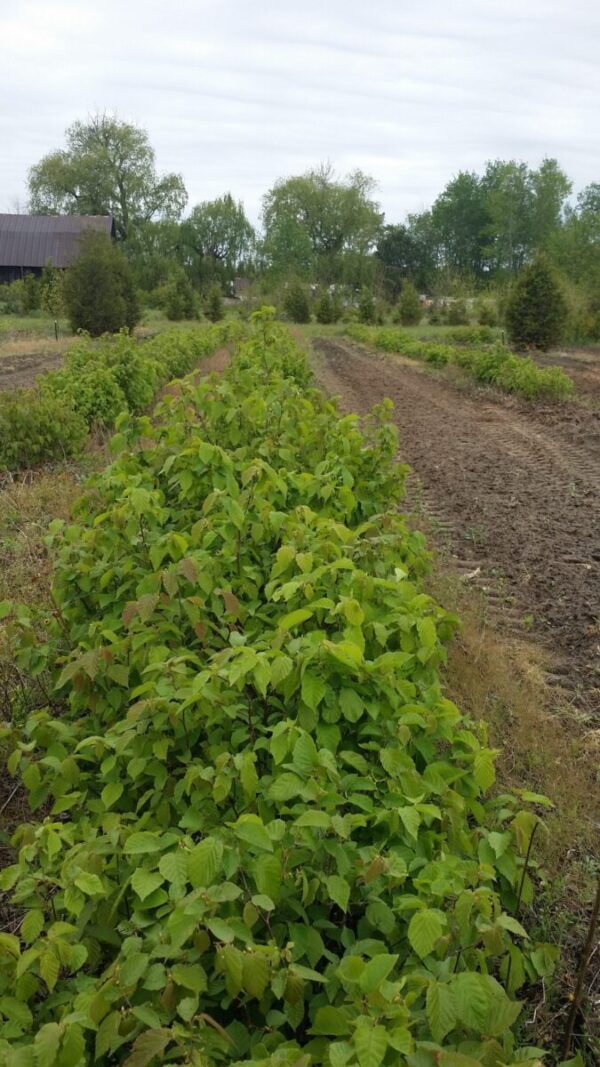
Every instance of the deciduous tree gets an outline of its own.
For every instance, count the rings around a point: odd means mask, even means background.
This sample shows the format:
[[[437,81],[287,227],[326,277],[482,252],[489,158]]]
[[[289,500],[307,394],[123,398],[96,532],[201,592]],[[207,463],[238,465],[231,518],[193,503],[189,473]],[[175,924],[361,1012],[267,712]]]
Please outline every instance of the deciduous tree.
[[[373,249],[384,217],[373,197],[375,186],[374,180],[357,170],[343,179],[337,179],[331,167],[327,165],[298,176],[280,179],[263,199],[264,250],[274,273],[281,275],[287,273],[292,265],[302,278],[312,277],[326,285],[338,281],[344,276],[344,259],[355,256],[355,272],[360,269],[360,261],[366,258]]]
[[[98,113],[83,121],[76,121],[66,131],[66,147],[46,154],[29,172],[30,210],[34,213],[64,213],[114,216],[117,236],[126,241],[138,225],[156,218],[178,219],[188,199],[181,175],[173,174],[157,175],[154,152],[146,131],[107,113]]]

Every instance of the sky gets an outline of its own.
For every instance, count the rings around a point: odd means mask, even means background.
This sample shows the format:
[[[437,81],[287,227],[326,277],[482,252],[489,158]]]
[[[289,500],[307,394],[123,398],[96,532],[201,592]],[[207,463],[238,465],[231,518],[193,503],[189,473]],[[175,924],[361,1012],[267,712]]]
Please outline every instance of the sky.
[[[182,173],[191,205],[229,192],[243,201],[253,222],[259,219],[261,198],[278,177],[301,173],[328,160],[340,175],[359,168],[377,179],[377,196],[389,222],[401,222],[408,212],[425,209],[459,169],[482,170],[487,159],[516,158],[537,166],[545,156],[556,157],[578,189],[600,178],[600,4],[593,0],[343,0],[87,0],[0,0],[0,64],[3,86],[0,102],[0,211],[24,210],[27,202],[27,170],[46,153],[63,145],[65,127],[97,110],[108,110],[147,129],[156,153],[158,170]]]

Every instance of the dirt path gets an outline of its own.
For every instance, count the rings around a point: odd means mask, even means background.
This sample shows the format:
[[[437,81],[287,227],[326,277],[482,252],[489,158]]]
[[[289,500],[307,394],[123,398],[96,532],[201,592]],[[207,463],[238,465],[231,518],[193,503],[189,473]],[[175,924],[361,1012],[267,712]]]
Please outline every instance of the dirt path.
[[[381,356],[344,340],[321,338],[313,342],[315,370],[324,389],[340,396],[343,407],[363,413],[386,396],[394,401],[394,420],[400,432],[400,456],[411,465],[419,481],[410,491],[413,502],[420,493],[425,509],[436,521],[460,572],[473,574],[495,604],[499,618],[524,634],[529,627],[552,649],[553,670],[560,683],[573,690],[580,708],[600,716],[600,413],[571,406],[534,411],[466,392],[410,361]]]

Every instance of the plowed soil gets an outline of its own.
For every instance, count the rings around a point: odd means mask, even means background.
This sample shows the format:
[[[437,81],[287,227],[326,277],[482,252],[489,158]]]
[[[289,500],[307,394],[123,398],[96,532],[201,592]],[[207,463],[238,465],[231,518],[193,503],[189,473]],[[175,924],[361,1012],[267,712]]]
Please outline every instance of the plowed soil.
[[[426,511],[434,517],[460,572],[476,579],[491,598],[501,621],[525,634],[530,630],[549,647],[554,679],[571,692],[577,705],[597,722],[600,718],[600,411],[578,404],[538,408],[466,390],[409,360],[383,356],[345,340],[324,338],[313,341],[314,363],[319,381],[328,392],[339,395],[343,408],[363,413],[387,396],[395,403],[393,419],[400,433],[400,456],[414,471],[409,500],[421,497]]]

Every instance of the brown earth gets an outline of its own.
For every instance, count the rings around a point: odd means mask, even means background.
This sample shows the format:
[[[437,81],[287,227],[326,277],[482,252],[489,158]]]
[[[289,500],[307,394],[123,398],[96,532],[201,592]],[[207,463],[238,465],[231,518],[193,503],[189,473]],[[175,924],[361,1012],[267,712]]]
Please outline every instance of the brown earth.
[[[65,343],[57,342],[56,347],[49,348],[47,341],[45,347],[38,351],[21,352],[15,350],[5,355],[0,348],[0,391],[4,391],[30,387],[36,378],[50,371],[59,369],[63,365],[65,347]]]
[[[393,419],[400,433],[400,455],[414,470],[408,497],[412,507],[420,500],[465,579],[475,581],[490,597],[500,621],[525,636],[531,630],[548,647],[555,681],[571,692],[578,707],[597,718],[600,706],[600,412],[578,404],[535,408],[481,391],[467,390],[407,359],[383,356],[346,340],[323,338],[313,341],[315,371],[325,390],[338,395],[344,408],[362,413],[387,396],[395,403]]]

